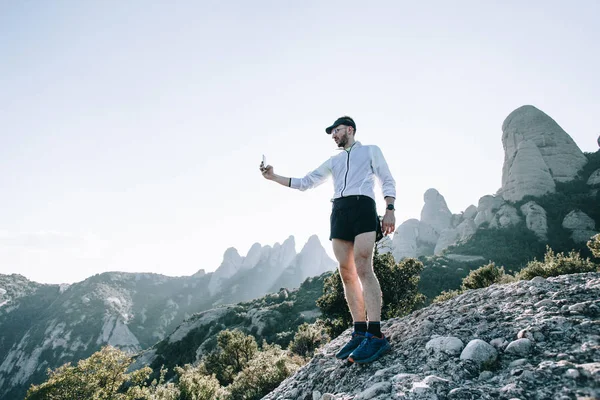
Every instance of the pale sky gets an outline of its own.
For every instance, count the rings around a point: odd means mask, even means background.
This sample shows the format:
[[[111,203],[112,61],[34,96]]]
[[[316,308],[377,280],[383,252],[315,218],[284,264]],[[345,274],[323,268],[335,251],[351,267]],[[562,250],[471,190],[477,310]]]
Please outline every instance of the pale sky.
[[[500,187],[503,158],[501,123],[517,107],[530,103],[550,115],[568,132],[583,151],[596,151],[600,111],[600,27],[600,1],[379,1],[301,1],[0,1],[0,273],[18,273],[42,283],[72,283],[104,271],[153,272],[171,276],[190,275],[201,269],[216,270],[226,249],[233,246],[244,256],[255,241],[268,246],[294,235],[298,252],[312,234],[316,234],[333,259],[329,237],[331,181],[310,192],[298,192],[265,180],[257,169],[262,155],[284,176],[302,177],[336,152],[335,144],[323,129],[344,113],[357,122],[357,141],[381,147],[397,183],[397,224],[420,215],[425,190],[435,187],[445,198],[452,213],[458,213]],[[385,202],[378,198],[380,214]]]

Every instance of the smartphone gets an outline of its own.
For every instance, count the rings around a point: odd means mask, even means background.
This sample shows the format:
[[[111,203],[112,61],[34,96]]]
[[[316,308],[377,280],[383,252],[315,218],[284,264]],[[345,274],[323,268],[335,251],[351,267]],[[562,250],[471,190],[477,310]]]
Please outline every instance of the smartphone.
[[[262,163],[263,167],[266,167],[267,165],[267,161],[265,156],[263,153],[262,158]]]

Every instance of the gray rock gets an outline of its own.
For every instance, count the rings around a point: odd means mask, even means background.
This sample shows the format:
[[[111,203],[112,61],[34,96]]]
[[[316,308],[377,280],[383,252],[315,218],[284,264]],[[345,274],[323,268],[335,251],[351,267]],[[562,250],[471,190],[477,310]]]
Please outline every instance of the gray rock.
[[[459,231],[455,228],[447,228],[442,231],[439,238],[434,250],[434,254],[437,255],[441,254],[446,248],[457,243],[460,237]]]
[[[503,184],[500,192],[503,198],[508,201],[518,201],[527,195],[538,197],[555,192],[556,185],[538,147],[531,140],[523,140],[518,145],[517,149],[506,170],[506,175],[503,174]],[[505,158],[505,167],[507,162]]]
[[[471,206],[467,207],[463,213],[463,219],[466,220],[470,219],[473,220],[477,214],[477,207],[474,205],[469,205]]]
[[[382,394],[390,393],[391,389],[391,383],[386,381],[382,382],[379,382],[369,387],[363,391],[358,394],[355,398],[355,400],[364,400],[371,399]]]
[[[530,201],[520,207],[521,212],[525,215],[526,223],[527,228],[535,233],[537,237],[543,240],[547,240],[547,229],[548,231],[546,211],[542,207],[533,201]]]
[[[523,339],[518,339],[509,343],[504,352],[510,354],[521,356],[525,356],[529,354],[532,350],[533,344],[531,340],[527,338],[521,338]]]
[[[588,179],[587,184],[587,185],[594,186],[600,186],[600,169],[598,169],[592,173]]]
[[[490,223],[490,228],[507,228],[514,225],[518,224],[521,220],[516,208],[508,204],[503,204],[500,208],[494,215],[493,219]]]
[[[599,233],[598,232],[594,230],[573,230],[571,237],[575,243],[586,243],[592,237]]]
[[[570,181],[576,177],[580,169],[587,163],[587,159],[572,138],[549,116],[533,106],[527,105],[514,110],[505,120],[502,127],[503,134],[502,141],[505,152],[505,159],[503,169],[502,180],[504,188],[513,161],[518,151],[519,144],[525,141],[531,141],[538,149],[554,180],[560,182]]]
[[[573,230],[591,230],[595,229],[595,221],[585,213],[579,210],[574,210],[565,216],[562,222],[562,227],[566,229]]]
[[[304,398],[314,392],[335,394],[335,400],[353,400],[359,395],[376,400],[391,399],[419,400],[424,399],[523,399],[600,398],[599,334],[600,312],[591,311],[600,301],[600,273],[587,273],[535,279],[468,291],[446,302],[433,304],[402,318],[395,318],[383,322],[383,329],[392,344],[392,352],[370,365],[349,365],[339,362],[333,355],[348,339],[351,329],[332,341],[308,364],[282,383],[279,388],[266,396],[267,400]],[[468,344],[463,350],[460,358],[442,351],[433,351],[434,344],[450,336]],[[461,357],[477,347],[477,342],[484,351],[471,351],[481,356]],[[516,331],[521,338],[506,346],[506,338],[514,338]],[[536,341],[530,344],[530,351],[523,350],[528,340]],[[536,306],[541,300],[549,300],[553,303]],[[494,371],[481,371],[491,364]],[[493,344],[501,354],[490,350]],[[299,387],[295,397],[289,394]],[[483,339],[492,338],[489,346]],[[561,313],[558,307],[564,307],[565,312]]]
[[[486,195],[479,199],[477,210],[477,213],[474,219],[475,226],[479,226],[484,223],[489,223],[492,221],[495,211],[499,209],[505,202],[503,198],[498,196]]]
[[[484,341],[480,339],[472,339],[466,346],[460,355],[460,360],[471,360],[475,362],[481,366],[485,366],[490,365],[496,361],[498,354],[495,348],[491,345]]]
[[[444,230],[451,227],[452,214],[449,209],[443,196],[435,189],[431,188],[426,191],[424,195],[424,201],[425,203],[421,212],[421,221],[433,227],[438,234]]]
[[[464,343],[459,338],[455,337],[438,337],[428,341],[425,347],[428,350],[433,353],[444,353],[450,355],[459,355],[464,347]]]
[[[418,229],[420,221],[416,219],[409,219],[400,225],[395,232],[393,240],[393,248],[392,253],[395,260],[399,261],[406,257],[417,257],[417,245]]]

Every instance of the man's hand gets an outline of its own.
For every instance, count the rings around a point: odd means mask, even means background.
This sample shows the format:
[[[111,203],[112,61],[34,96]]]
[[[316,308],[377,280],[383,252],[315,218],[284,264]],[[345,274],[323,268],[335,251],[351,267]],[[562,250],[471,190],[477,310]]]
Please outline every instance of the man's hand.
[[[264,178],[268,179],[269,180],[274,180],[275,178],[274,170],[272,166],[270,165],[265,166],[261,161],[259,168]]]
[[[382,232],[384,236],[394,232],[395,230],[395,218],[394,211],[388,210],[387,210],[383,218],[382,225]]]

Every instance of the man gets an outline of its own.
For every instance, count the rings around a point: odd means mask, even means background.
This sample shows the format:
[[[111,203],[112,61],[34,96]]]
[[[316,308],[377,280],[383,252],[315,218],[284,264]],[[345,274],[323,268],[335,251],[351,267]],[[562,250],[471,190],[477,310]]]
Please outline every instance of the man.
[[[353,119],[343,115],[325,130],[333,139],[342,151],[302,178],[289,178],[275,174],[272,166],[260,164],[260,169],[264,177],[285,186],[303,191],[318,186],[333,175],[334,191],[333,206],[330,220],[331,228],[330,237],[342,280],[346,299],[353,319],[354,329],[351,339],[336,355],[337,358],[359,363],[368,363],[374,361],[390,349],[390,345],[380,329],[382,295],[380,285],[373,269],[373,251],[377,235],[382,234],[387,235],[395,230],[394,202],[396,197],[395,182],[381,151],[377,146],[366,146],[355,140],[356,125]],[[375,176],[379,179],[387,206],[384,218],[381,225],[375,205],[374,182]]]

